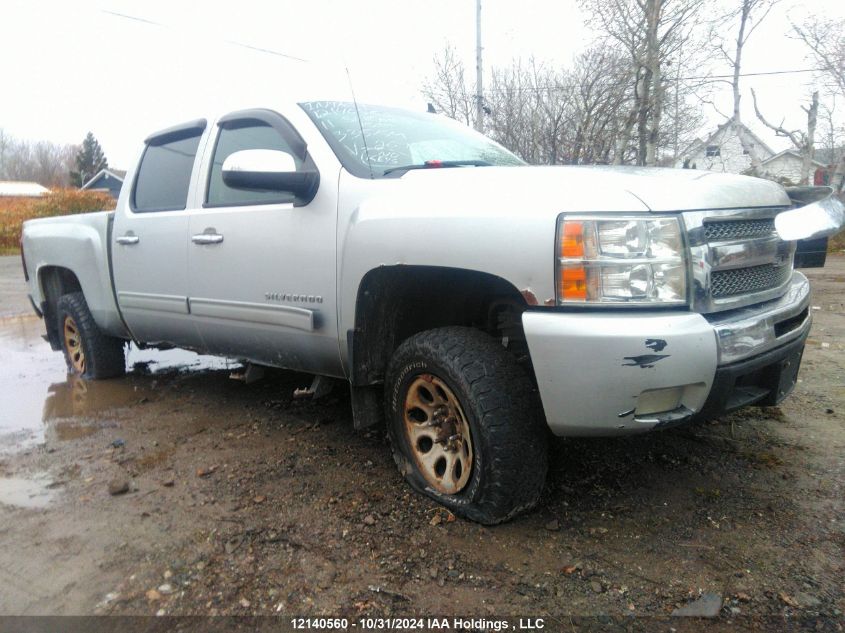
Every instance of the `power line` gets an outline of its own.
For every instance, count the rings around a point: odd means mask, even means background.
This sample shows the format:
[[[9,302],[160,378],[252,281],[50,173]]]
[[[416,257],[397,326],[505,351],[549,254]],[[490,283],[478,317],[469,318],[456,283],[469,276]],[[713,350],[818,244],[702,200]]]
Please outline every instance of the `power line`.
[[[281,57],[302,62],[310,62],[307,59],[265,48],[232,40],[222,40],[226,43],[257,52]],[[527,91],[555,91],[569,89],[565,86],[528,86],[526,87],[502,88],[485,89],[484,93],[520,92]],[[739,77],[767,76],[827,71],[827,68],[809,68],[807,69],[798,69],[756,72],[748,73],[740,73]],[[173,28],[168,25],[144,18],[105,9],[99,9],[103,13],[161,28]],[[732,79],[734,74],[725,74],[723,75],[711,75],[680,77],[667,77],[665,81],[684,81],[703,80]]]
[[[811,68],[809,69],[800,69],[773,71],[768,71],[752,73],[740,73],[739,77],[745,77],[775,75],[812,72],[822,72],[827,69]],[[671,79],[676,81],[706,79],[733,78],[733,73],[729,75],[716,75],[692,77],[684,77]]]
[[[105,9],[100,9],[101,12],[107,14],[118,17],[139,22],[150,25],[155,26],[162,28],[169,28],[165,25],[151,20],[117,12]]]
[[[257,52],[268,54],[302,62],[308,62],[309,60],[273,50],[244,43],[232,40],[222,40],[226,43],[248,49]],[[107,14],[121,18],[126,19],[161,28],[170,29],[173,28],[165,24],[144,18],[105,9],[100,9],[101,12]]]
[[[487,93],[502,93],[532,91],[538,92],[543,91],[557,91],[571,89],[567,86],[559,85],[547,85],[543,86],[525,86],[506,88],[492,88],[484,90]],[[823,72],[827,69],[811,68],[809,69],[801,69],[757,72],[753,73],[740,73],[739,77],[745,77],[777,75],[813,72]],[[713,75],[682,77],[666,77],[665,81],[675,81],[708,80],[733,78],[733,74],[728,75]]]

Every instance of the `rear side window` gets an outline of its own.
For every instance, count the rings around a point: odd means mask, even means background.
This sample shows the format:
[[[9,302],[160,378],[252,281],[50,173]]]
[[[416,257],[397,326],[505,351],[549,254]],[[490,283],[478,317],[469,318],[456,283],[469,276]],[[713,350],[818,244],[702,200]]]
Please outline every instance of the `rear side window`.
[[[278,150],[293,155],[297,169],[301,169],[302,161],[278,131],[265,123],[253,120],[248,120],[228,124],[228,126],[220,128],[215,148],[209,176],[207,199],[207,206],[222,206],[295,202],[293,193],[269,191],[254,191],[230,188],[222,181],[222,165],[226,158],[233,153],[241,150],[258,149]]]
[[[133,211],[140,212],[181,210],[186,208],[188,191],[192,169],[201,136],[203,130],[190,130],[178,135],[169,135],[160,139],[153,139],[147,146],[141,161],[135,181],[133,197]]]

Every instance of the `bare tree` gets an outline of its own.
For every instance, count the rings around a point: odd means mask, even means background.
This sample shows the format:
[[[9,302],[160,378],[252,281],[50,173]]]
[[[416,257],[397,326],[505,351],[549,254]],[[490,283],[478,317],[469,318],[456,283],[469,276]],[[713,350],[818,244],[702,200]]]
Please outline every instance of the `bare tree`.
[[[467,84],[464,65],[454,48],[447,46],[442,52],[434,57],[434,74],[423,83],[422,92],[429,102],[437,111],[471,126],[475,124],[475,97],[472,90]]]
[[[739,140],[744,152],[749,158],[751,162],[749,173],[754,174],[759,172],[761,157],[749,138],[742,130],[741,103],[742,97],[740,83],[744,49],[751,36],[768,15],[772,9],[781,0],[731,0],[736,6],[722,18],[711,24],[711,40],[715,42],[715,47],[719,55],[732,67],[732,77],[731,84],[733,96],[733,109],[730,121],[736,135]],[[718,35],[728,23],[737,23],[735,39],[723,38]]]
[[[845,19],[832,20],[827,16],[816,16],[808,18],[802,25],[792,24],[793,31],[807,46],[810,51],[810,56],[827,79],[830,87],[840,94],[845,94]]]
[[[810,57],[819,69],[821,74],[826,80],[828,90],[834,95],[845,95],[845,19],[832,20],[827,16],[813,16],[806,19],[804,23],[800,25],[792,24],[794,33],[805,43],[809,50]],[[845,189],[845,152],[840,151],[830,182],[836,191],[841,192]]]
[[[759,120],[778,135],[788,137],[802,158],[802,167],[800,184],[808,184],[814,153],[815,132],[818,118],[819,100],[819,91],[813,91],[810,107],[801,106],[807,115],[807,132],[800,130],[788,130],[783,127],[783,123],[776,125],[769,122],[760,111],[757,102],[756,95],[752,89],[752,94],[755,112]]]
[[[72,145],[62,145],[45,141],[31,142],[17,139],[0,129],[0,179],[34,181],[49,188],[69,186],[68,171],[73,164],[77,148]]]
[[[837,101],[836,96],[832,95],[826,104],[821,102],[819,112],[819,125],[817,149],[816,156],[818,160],[823,160],[830,167],[835,167],[838,160],[845,152],[845,124],[837,112]]]
[[[621,157],[628,149],[625,142],[617,143],[618,139],[626,137],[626,133],[633,125],[632,93],[630,84],[629,63],[619,52],[611,48],[596,46],[577,56],[572,69],[572,81],[575,98],[574,105],[575,134],[569,162],[576,164],[623,162]]]
[[[68,171],[73,164],[77,150],[76,146],[70,145],[60,145],[45,141],[39,141],[32,146],[32,155],[35,171],[34,180],[49,188],[69,186]]]
[[[706,77],[692,78],[699,66],[700,49],[697,42],[690,42],[690,46],[680,48],[676,57],[666,61],[667,70],[666,77],[664,121],[660,134],[658,146],[662,153],[659,163],[668,166],[677,164],[683,150],[697,140],[698,134],[707,121],[702,109],[702,104],[706,102],[712,89],[711,81]],[[694,52],[688,53],[688,48]]]
[[[527,62],[515,60],[509,68],[493,68],[490,92],[485,99],[488,111],[487,122],[488,133],[528,161],[540,164],[557,164],[570,161],[575,112],[575,94],[573,77],[570,71],[552,69],[532,59]]]
[[[637,164],[656,165],[658,160],[657,153],[666,92],[663,68],[668,59],[678,54],[698,22],[698,17],[707,3],[699,0],[580,0],[581,5],[588,13],[590,22],[627,53],[630,65],[629,84],[633,89],[633,105],[622,125],[614,162],[623,162],[624,150],[636,129]]]
[[[629,56],[617,46],[597,45],[576,56],[569,68],[553,68],[534,59],[513,61],[508,67],[492,67],[485,97],[485,132],[531,164],[601,164],[636,162],[641,149],[640,137],[631,133],[638,122],[634,81]],[[450,49],[435,59],[435,72],[423,86],[422,93],[437,110],[467,124],[472,124],[472,94],[461,65]],[[674,158],[681,144],[691,141],[701,121],[700,108],[688,101],[688,82],[666,79],[661,87],[661,99],[673,104],[663,115],[667,123],[651,141],[653,155],[669,154]],[[679,68],[680,51],[664,63],[672,69]]]
[[[5,172],[5,166],[12,147],[12,138],[6,133],[4,129],[0,128],[0,177],[2,177]]]
[[[515,60],[511,67],[502,69],[493,68],[489,91],[485,99],[489,112],[487,119],[487,133],[527,161],[534,164],[542,162],[539,152],[538,125],[537,117],[534,111],[535,88],[521,62]]]

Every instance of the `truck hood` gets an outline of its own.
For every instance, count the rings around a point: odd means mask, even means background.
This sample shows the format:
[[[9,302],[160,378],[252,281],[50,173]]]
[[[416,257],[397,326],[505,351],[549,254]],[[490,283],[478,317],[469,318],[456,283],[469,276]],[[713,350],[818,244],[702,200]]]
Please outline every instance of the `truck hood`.
[[[690,170],[594,167],[478,167],[411,170],[399,177],[373,180],[341,176],[342,201],[350,206],[350,213],[341,214],[343,241],[341,260],[343,305],[354,305],[361,278],[380,267],[404,265],[453,268],[478,271],[504,279],[532,303],[549,306],[555,304],[554,244],[557,219],[560,213],[640,213],[789,205],[788,196],[780,185],[753,178]],[[346,323],[355,323],[352,315]]]
[[[558,213],[566,211],[590,211],[621,212],[644,211],[662,212],[753,207],[788,206],[790,201],[782,185],[758,178],[696,170],[641,167],[578,166],[526,166],[520,167],[447,168],[408,171],[399,180],[402,184],[395,192],[410,205],[445,203],[454,208],[460,203],[463,209],[480,207],[490,212],[506,204],[512,211],[515,203],[523,214],[541,210]]]

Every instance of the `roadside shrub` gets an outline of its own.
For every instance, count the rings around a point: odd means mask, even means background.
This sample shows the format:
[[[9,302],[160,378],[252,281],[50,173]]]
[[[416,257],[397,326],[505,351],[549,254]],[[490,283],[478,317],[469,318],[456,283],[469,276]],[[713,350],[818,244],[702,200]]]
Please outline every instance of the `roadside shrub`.
[[[70,189],[58,189],[38,198],[14,198],[0,199],[0,253],[7,254],[19,251],[22,223],[30,219],[77,214],[95,211],[113,209],[115,205],[114,199],[108,194],[104,192]]]

